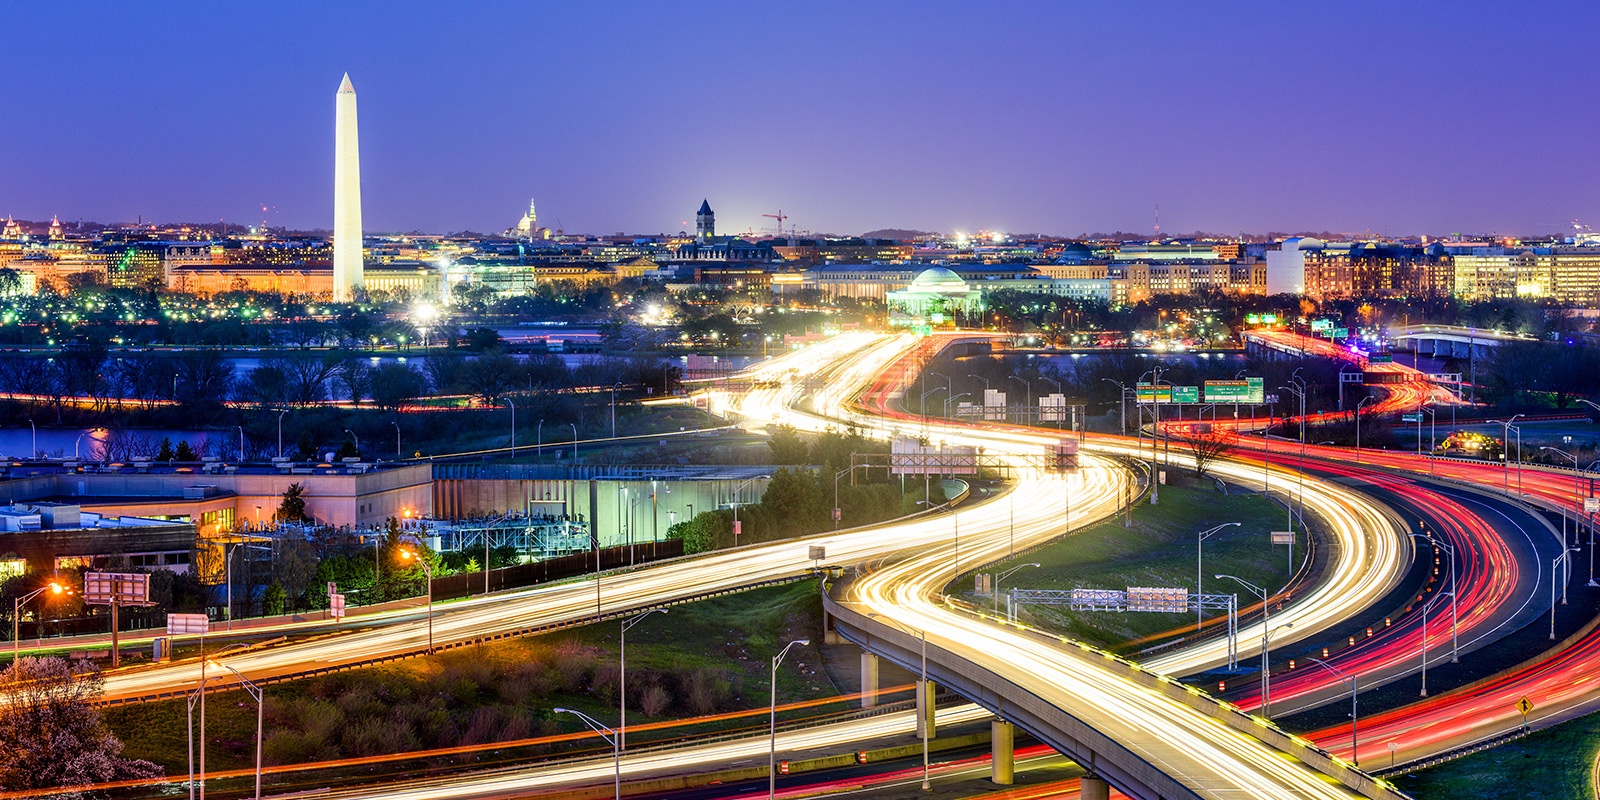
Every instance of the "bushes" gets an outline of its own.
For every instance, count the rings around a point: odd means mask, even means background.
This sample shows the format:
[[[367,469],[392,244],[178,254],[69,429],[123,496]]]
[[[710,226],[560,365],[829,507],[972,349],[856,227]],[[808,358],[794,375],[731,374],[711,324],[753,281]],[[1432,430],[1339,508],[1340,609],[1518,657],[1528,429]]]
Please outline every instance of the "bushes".
[[[608,707],[616,705],[620,678],[617,664],[599,650],[570,640],[554,644],[527,642],[524,647],[490,656],[490,651],[475,649],[444,653],[423,670],[379,667],[303,682],[304,694],[286,698],[268,692],[265,761],[278,764],[392,753],[420,749],[523,739],[557,731],[550,709],[574,695]],[[724,669],[700,668],[691,672],[643,668],[629,671],[629,705],[654,718],[670,712],[702,714],[731,710],[736,697],[737,677]]]

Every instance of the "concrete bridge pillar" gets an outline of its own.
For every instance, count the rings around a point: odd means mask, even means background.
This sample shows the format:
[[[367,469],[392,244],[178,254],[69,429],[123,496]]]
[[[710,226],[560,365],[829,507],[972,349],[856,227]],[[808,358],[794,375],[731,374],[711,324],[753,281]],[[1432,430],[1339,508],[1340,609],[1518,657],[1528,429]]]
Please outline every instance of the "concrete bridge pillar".
[[[931,680],[919,682],[917,693],[917,710],[918,714],[916,735],[920,738],[932,739],[936,737],[935,701],[937,690],[936,684]]]
[[[991,740],[992,756],[991,781],[998,785],[1011,785],[1014,781],[1014,726],[1008,722],[996,719],[991,722]]]
[[[871,708],[877,706],[879,683],[879,673],[880,665],[878,657],[870,652],[862,651],[860,675],[861,681],[861,708]]]
[[[1091,775],[1086,775],[1081,779],[1080,788],[1080,800],[1109,800],[1110,792],[1108,783],[1101,778]]]

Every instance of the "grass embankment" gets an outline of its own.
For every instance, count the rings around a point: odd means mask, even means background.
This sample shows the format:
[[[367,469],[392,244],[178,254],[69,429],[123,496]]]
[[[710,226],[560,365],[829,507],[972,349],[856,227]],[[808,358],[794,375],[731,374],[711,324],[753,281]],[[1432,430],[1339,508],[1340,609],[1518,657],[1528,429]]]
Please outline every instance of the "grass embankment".
[[[1600,749],[1600,718],[1591,715],[1534,733],[1529,736],[1417,773],[1395,778],[1395,784],[1415,798],[1471,798],[1475,800],[1577,800],[1594,797],[1591,772]]]
[[[295,763],[511,740],[586,729],[577,718],[552,713],[556,706],[578,709],[609,725],[617,722],[619,622],[610,622],[545,636],[503,641],[339,674],[266,686],[266,764]],[[804,637],[820,644],[820,603],[815,582],[804,582],[678,606],[643,621],[628,631],[629,727],[647,722],[767,706],[769,658],[788,641]],[[185,703],[180,700],[107,708],[106,719],[126,745],[126,755],[161,763],[171,775],[186,772]],[[256,704],[242,692],[230,691],[208,696],[208,770],[241,768],[253,765]],[[779,703],[832,695],[815,644],[793,649],[779,672]],[[502,751],[440,761],[454,765],[512,755]],[[670,733],[629,733],[630,742],[684,733],[681,729]],[[746,719],[729,721],[724,727],[751,726]],[[526,747],[514,755],[527,756],[543,749]]]
[[[1269,544],[1269,531],[1286,529],[1285,511],[1259,494],[1222,494],[1209,479],[1195,480],[1179,477],[1160,489],[1160,504],[1151,507],[1146,499],[1134,508],[1132,527],[1123,527],[1122,516],[1080,531],[1070,537],[1018,558],[1017,563],[1038,562],[1042,567],[1018,570],[1000,587],[1003,594],[1010,586],[1043,589],[1165,587],[1196,589],[1196,537],[1199,532],[1224,523],[1239,522],[1240,527],[1227,527],[1205,540],[1203,590],[1212,593],[1238,593],[1241,607],[1255,602],[1236,582],[1215,580],[1215,574],[1231,574],[1276,591],[1288,578],[1288,548]],[[1073,612],[1054,607],[1026,606],[1020,611],[1023,619],[1103,647],[1114,648],[1194,622],[1192,614],[1093,612]],[[1305,537],[1297,531],[1294,557],[1297,562],[1304,556]],[[989,598],[970,595],[971,583],[963,587],[972,602],[988,605]],[[992,569],[1003,572],[1016,564],[1005,561]]]

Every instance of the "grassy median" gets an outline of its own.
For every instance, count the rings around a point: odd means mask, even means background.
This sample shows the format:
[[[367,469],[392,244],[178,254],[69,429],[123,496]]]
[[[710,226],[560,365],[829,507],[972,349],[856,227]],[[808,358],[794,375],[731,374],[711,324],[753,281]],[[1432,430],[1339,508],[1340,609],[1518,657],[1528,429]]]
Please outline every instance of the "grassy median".
[[[1215,574],[1232,574],[1275,591],[1288,580],[1288,548],[1269,544],[1269,531],[1287,529],[1284,508],[1258,494],[1246,494],[1232,487],[1226,495],[1210,480],[1171,475],[1172,483],[1161,488],[1159,505],[1142,502],[1133,510],[1131,527],[1124,527],[1121,515],[994,568],[1001,572],[1019,563],[1038,562],[1042,567],[1017,570],[1000,588],[1003,594],[1010,586],[1035,589],[1169,587],[1196,588],[1196,533],[1224,523],[1239,522],[1239,527],[1227,527],[1206,539],[1204,551],[1204,592],[1238,594],[1241,606],[1255,601],[1235,583],[1213,579]],[[1024,619],[1098,645],[1115,648],[1194,622],[1192,614],[1112,612],[1072,612],[1062,608],[1031,606],[1021,610]],[[1294,556],[1297,563],[1305,555],[1305,536],[1297,531]],[[962,587],[971,602],[988,605],[990,597],[973,595],[970,581]]]

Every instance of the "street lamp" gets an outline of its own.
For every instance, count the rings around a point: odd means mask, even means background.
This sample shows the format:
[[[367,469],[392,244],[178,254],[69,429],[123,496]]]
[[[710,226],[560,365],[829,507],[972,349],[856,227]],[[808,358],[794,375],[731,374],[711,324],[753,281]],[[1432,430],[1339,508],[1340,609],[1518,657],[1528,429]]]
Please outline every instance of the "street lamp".
[[[1202,569],[1203,541],[1228,526],[1242,527],[1242,523],[1236,522],[1232,522],[1219,525],[1197,534],[1197,576],[1196,595],[1203,594],[1203,574]],[[1201,630],[1203,618],[1203,611],[1197,598],[1196,604],[1197,616],[1197,633]]]
[[[35,590],[29,594],[14,598],[13,619],[13,655],[12,664],[14,670],[20,655],[20,611],[25,604],[37,596],[48,591],[54,595],[73,594],[71,589],[59,583],[53,581],[45,586]],[[42,625],[42,620],[35,626]]]
[[[1265,719],[1270,716],[1269,640],[1269,607],[1267,590],[1235,576],[1224,574],[1216,574],[1215,579],[1230,579],[1238,583],[1262,600],[1262,611],[1263,615],[1261,653],[1261,677],[1262,715]]]
[[[288,413],[290,409],[285,408],[276,412],[278,414],[277,423],[277,449],[279,458],[283,457],[282,423],[284,415]]]
[[[403,458],[402,457],[401,429],[397,421],[391,421],[391,424],[395,427],[396,435],[397,459]]]
[[[541,461],[542,459],[542,425],[544,420],[540,418],[536,427],[536,462]]]
[[[1557,581],[1556,577],[1557,569],[1564,565],[1567,570],[1567,579],[1560,581],[1562,588],[1561,604],[1567,604],[1566,585],[1570,580],[1570,557],[1572,553],[1577,552],[1577,548],[1570,548],[1565,550],[1552,561],[1551,606],[1549,640],[1555,640],[1556,585]]]
[[[573,432],[573,438],[572,442],[573,448],[573,454],[574,464],[576,464],[578,460],[578,436],[575,423],[569,423],[570,426]]]
[[[892,618],[876,612],[869,612],[868,617],[872,619],[881,619],[908,633],[915,635],[919,638],[921,667],[916,690],[917,694],[916,705],[918,720],[918,734],[922,741],[923,759],[923,775],[921,789],[928,792],[931,788],[929,774],[929,750],[931,735],[929,727],[934,712],[928,696],[927,661],[927,649],[926,630],[918,628],[913,631]]]
[[[625,750],[626,745],[626,634],[628,630],[646,617],[655,612],[668,613],[668,609],[663,607],[648,609],[629,618],[623,620],[620,629],[619,683],[621,700],[619,725],[617,729],[619,738],[618,750]]]
[[[1025,567],[1040,568],[1042,564],[1035,562],[1031,562],[1016,566],[1000,574],[994,578],[994,585],[991,589],[992,603],[992,609],[997,615],[998,609],[998,598],[1002,581],[1007,577]]]
[[[1503,466],[1503,491],[1509,494],[1509,444],[1511,430],[1514,422],[1526,414],[1517,414],[1507,420],[1488,420],[1493,424],[1502,424],[1504,431],[1501,446],[1501,458]],[[1520,435],[1520,428],[1518,428],[1518,452],[1519,494],[1521,487]]]
[[[1458,643],[1457,628],[1458,620],[1456,598],[1456,575],[1455,552],[1453,546],[1425,531],[1424,533],[1411,533],[1410,536],[1425,539],[1436,548],[1445,550],[1450,562],[1450,572],[1451,582],[1450,586],[1452,629],[1452,652],[1451,663],[1458,663]],[[1424,665],[1424,684],[1425,682],[1425,663]]]
[[[618,730],[608,727],[579,711],[559,707],[554,709],[554,713],[567,713],[576,716],[604,740],[613,747],[614,755],[614,800],[620,800],[621,796],[620,785],[620,735]]]
[[[805,646],[810,644],[809,639],[800,639],[789,642],[771,661],[770,686],[771,701],[770,706],[769,769],[769,800],[775,799],[776,767],[776,672],[783,659],[792,647],[799,645]]]
[[[1307,656],[1309,660],[1329,670],[1342,680],[1350,684],[1352,707],[1351,713],[1352,723],[1352,752],[1351,757],[1352,765],[1359,767],[1358,734],[1358,708],[1357,704],[1358,686],[1356,676],[1348,674],[1321,659]]]
[[[1581,474],[1578,457],[1557,448],[1545,446],[1541,446],[1539,450],[1553,452],[1571,460],[1575,471],[1575,497],[1582,496]],[[1566,535],[1567,517],[1563,508],[1562,517],[1563,527],[1562,532],[1564,547],[1567,543]]]
[[[29,456],[30,461],[38,457],[37,436],[36,426],[33,420],[29,419],[31,433],[32,451]]]
[[[190,695],[188,702],[188,719],[190,794],[193,799],[196,784],[195,776],[193,709],[197,699],[200,708],[199,745],[199,800],[204,800],[206,789],[206,688],[208,681],[207,666],[217,662],[213,660],[231,651],[251,646],[246,643],[237,643],[229,645],[220,650],[210,658],[206,657],[203,650],[204,640],[202,635],[201,672],[199,687]]]
[[[244,677],[238,670],[228,665],[212,660],[210,665],[222,667],[232,673],[249,694],[258,703],[258,714],[256,738],[255,781],[255,800],[260,800],[261,794],[264,695],[263,690],[258,685]]]
[[[947,395],[944,405],[944,417],[948,418],[950,417],[949,404],[954,401],[957,401],[964,397],[971,397],[970,393],[964,392],[951,397]]]
[[[424,570],[428,585],[427,592],[428,654],[434,653],[433,633],[433,600],[431,568],[427,561],[414,551],[407,549],[400,552],[401,561],[414,561]]]
[[[1376,399],[1375,395],[1370,395],[1359,403],[1355,413],[1356,438],[1355,459],[1356,463],[1360,464],[1360,458],[1361,446],[1360,441],[1361,409],[1368,403]]]
[[[511,415],[510,419],[511,423],[511,459],[514,461],[516,457],[516,441],[515,437],[516,429],[515,422],[516,406],[513,400],[508,397],[505,399],[510,408]]]
[[[616,391],[620,384],[614,384],[611,388],[610,415],[611,429],[611,438],[616,439]]]
[[[1026,404],[1028,411],[1024,414],[1031,412],[1033,408],[1031,382],[1026,379],[1016,375],[1009,375],[1008,378],[1022,382],[1027,387]]]
[[[1126,403],[1127,389],[1123,383],[1109,378],[1102,378],[1103,381],[1111,383],[1118,387],[1119,391],[1119,421],[1122,435],[1126,436]]]

